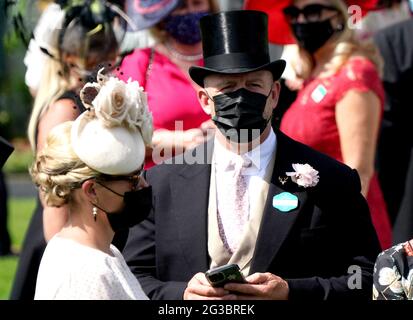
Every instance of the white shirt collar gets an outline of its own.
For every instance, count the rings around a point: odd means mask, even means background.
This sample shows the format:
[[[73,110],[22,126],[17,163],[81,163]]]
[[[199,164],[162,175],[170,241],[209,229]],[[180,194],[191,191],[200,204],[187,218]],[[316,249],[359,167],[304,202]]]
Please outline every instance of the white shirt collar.
[[[258,171],[265,170],[269,163],[272,155],[276,148],[276,136],[272,128],[268,137],[259,145],[250,151],[241,156],[225,148],[222,144],[217,137],[215,137],[214,148],[214,154],[215,164],[220,165],[227,165],[231,160],[236,161],[237,158],[242,157],[249,159],[252,163],[252,167],[246,169],[245,174],[252,174]]]

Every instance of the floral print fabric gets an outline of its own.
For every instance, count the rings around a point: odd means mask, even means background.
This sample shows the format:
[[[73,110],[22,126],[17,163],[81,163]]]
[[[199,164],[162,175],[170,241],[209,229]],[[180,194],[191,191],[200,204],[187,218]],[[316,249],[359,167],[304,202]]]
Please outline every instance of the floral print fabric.
[[[391,248],[380,253],[375,263],[373,278],[373,300],[413,300],[413,240],[396,245]]]

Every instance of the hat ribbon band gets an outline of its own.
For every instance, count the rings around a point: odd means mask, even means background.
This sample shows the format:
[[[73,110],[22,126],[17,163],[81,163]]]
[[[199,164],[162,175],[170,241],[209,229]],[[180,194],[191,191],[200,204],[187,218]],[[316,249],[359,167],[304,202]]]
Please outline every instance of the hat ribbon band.
[[[239,53],[230,53],[228,54],[221,54],[208,57],[204,59],[206,69],[207,68],[212,68],[223,71],[229,69],[257,68],[270,62],[269,55],[267,54],[261,54]]]

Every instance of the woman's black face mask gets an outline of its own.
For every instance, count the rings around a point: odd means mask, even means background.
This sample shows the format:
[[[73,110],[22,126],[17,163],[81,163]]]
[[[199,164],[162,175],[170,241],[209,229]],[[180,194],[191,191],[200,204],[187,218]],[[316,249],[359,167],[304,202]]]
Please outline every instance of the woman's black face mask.
[[[122,195],[116,192],[101,183],[100,185],[119,196],[123,197],[124,206],[121,210],[114,212],[109,212],[95,205],[99,209],[106,213],[109,222],[114,232],[117,232],[121,230],[130,228],[141,222],[146,219],[152,209],[152,187],[150,186],[137,190],[126,192]]]
[[[271,92],[266,97],[266,95],[254,92],[241,88],[241,89],[228,93],[219,94],[210,99],[214,101],[215,107],[215,115],[212,119],[218,128],[225,137],[233,142],[240,143],[252,142],[262,134],[271,118],[265,119],[263,116],[267,100]]]
[[[337,16],[339,13],[338,9],[332,6],[320,4],[310,4],[301,9],[293,5],[283,9],[284,14],[291,26],[291,28],[299,45],[304,49],[311,54],[313,54],[319,49],[332,37],[335,32],[341,31],[345,28],[340,24],[335,28],[333,27],[332,22],[333,17]],[[334,16],[324,20],[320,20],[322,19],[323,12],[335,12]],[[301,15],[305,17],[305,22],[298,22]]]
[[[290,25],[296,38],[300,46],[308,52],[308,53],[313,54],[326,44],[329,39],[337,32],[341,32],[344,28],[343,25],[339,24],[336,29],[333,28],[331,18],[323,21],[303,23],[294,23]]]

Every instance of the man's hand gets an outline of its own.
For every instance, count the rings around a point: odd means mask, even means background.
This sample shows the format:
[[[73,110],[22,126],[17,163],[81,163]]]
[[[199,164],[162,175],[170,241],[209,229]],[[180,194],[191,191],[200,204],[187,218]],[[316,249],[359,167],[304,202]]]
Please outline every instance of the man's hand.
[[[230,292],[221,288],[216,288],[212,287],[208,281],[203,273],[197,273],[189,282],[187,288],[186,288],[183,296],[184,300],[236,300],[236,296],[228,293]]]
[[[228,283],[223,288],[236,294],[238,300],[287,300],[289,293],[288,283],[281,278],[270,273],[254,273],[246,278],[248,284]]]

